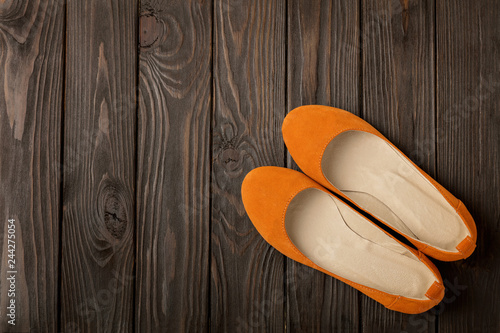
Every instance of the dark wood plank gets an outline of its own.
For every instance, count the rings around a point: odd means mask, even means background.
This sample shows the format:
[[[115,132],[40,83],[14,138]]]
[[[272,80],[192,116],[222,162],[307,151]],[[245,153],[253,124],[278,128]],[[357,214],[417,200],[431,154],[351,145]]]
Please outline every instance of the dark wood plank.
[[[324,0],[320,1],[292,0],[288,5],[288,108],[290,110],[298,106],[308,104],[320,104],[329,105],[345,109],[359,115],[360,109],[360,98],[359,91],[360,79],[359,6],[357,2]],[[333,278],[288,259],[286,263],[287,301],[287,331],[357,332],[359,328],[359,292],[343,283]],[[298,168],[288,155],[288,166],[294,168]]]
[[[136,332],[200,332],[208,330],[210,209],[210,136],[211,106],[212,5],[210,1],[176,0],[141,3],[140,32],[140,58],[137,205],[137,249]]]
[[[2,1],[0,12],[0,188],[0,213],[2,226],[0,233],[0,332],[25,332],[31,330],[39,332],[53,332],[57,331],[59,230],[60,212],[60,169],[58,163],[61,159],[60,152],[63,75],[64,62],[63,55],[64,9],[62,1],[24,1]],[[15,242],[15,267],[9,267],[8,256],[8,219],[14,219],[15,239],[9,239]],[[11,284],[6,282],[7,271],[17,271],[15,279],[15,296],[7,295]],[[15,326],[8,324],[7,307],[11,299],[15,299]]]
[[[136,1],[106,0],[67,1],[67,39],[64,150],[63,202],[64,206],[62,233],[61,311],[62,329],[83,332],[128,332],[133,330],[133,291],[135,211],[135,160],[137,48],[137,33],[138,9]]]
[[[454,263],[447,263],[439,266],[448,289],[440,310],[439,323],[439,332],[500,332],[499,302],[500,282],[500,208],[498,204],[500,200],[500,116],[498,111],[500,104],[500,45],[498,37],[500,33],[500,2],[491,1],[455,1],[437,2],[437,66],[438,70],[437,111],[437,179],[466,205],[477,223],[478,241],[475,253],[468,259]]]
[[[364,0],[362,12],[363,96],[363,117],[380,131],[410,158],[432,176],[435,172],[435,59],[434,51],[435,39],[434,1]],[[432,311],[422,315],[407,315],[389,310],[367,297],[362,296],[362,328],[364,332],[434,332],[435,324],[435,316]]]
[[[243,178],[253,168],[264,165],[284,166],[284,147],[280,129],[285,110],[285,0],[230,1],[216,0],[214,18],[214,103],[212,213],[211,262],[211,330],[215,332],[255,331],[270,332],[282,332],[284,328],[284,296],[283,283],[284,257],[266,243],[253,226],[246,215],[241,199],[240,191]]]

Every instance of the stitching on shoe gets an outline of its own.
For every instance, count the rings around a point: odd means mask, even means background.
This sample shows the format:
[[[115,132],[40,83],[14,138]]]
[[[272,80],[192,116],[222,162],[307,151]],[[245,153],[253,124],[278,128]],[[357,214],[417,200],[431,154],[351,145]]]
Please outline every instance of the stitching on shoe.
[[[438,299],[432,296],[430,296],[429,291],[431,289],[435,286],[437,286],[434,288],[438,288],[437,293],[438,293],[443,289],[443,285],[438,282],[435,281],[431,286],[427,292],[426,292],[425,296],[432,300],[437,301]]]
[[[465,253],[469,252],[472,247],[474,246],[474,242],[473,242],[471,237],[468,234],[465,239],[460,242],[456,247],[457,250],[463,255],[465,255]],[[464,248],[459,248],[460,244],[462,244],[464,240],[467,240],[467,246]]]
[[[395,300],[389,305],[386,307],[390,309],[392,307],[400,300],[402,296],[397,296]]]

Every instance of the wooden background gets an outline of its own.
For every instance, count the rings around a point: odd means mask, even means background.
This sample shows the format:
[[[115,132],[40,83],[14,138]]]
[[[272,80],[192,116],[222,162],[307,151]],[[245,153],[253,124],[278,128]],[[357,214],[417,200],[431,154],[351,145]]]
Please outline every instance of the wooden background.
[[[0,0],[0,264],[0,332],[362,332],[500,332],[500,24],[500,2],[492,0],[391,0],[141,0]],[[344,108],[368,120],[419,165],[465,203],[478,223],[478,248],[468,260],[451,263],[437,263],[448,289],[443,303],[427,313],[413,316],[392,312],[344,284],[283,257],[260,237],[246,215],[240,197],[240,183],[249,170],[264,165],[296,167],[283,145],[280,128],[286,112],[299,105],[316,103]],[[7,325],[7,219],[16,219],[17,326]]]

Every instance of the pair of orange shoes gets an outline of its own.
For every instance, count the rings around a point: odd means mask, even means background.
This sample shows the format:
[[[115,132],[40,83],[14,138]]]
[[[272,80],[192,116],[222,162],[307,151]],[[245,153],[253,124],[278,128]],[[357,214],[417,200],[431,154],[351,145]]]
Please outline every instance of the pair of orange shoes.
[[[423,253],[440,260],[449,261],[464,259],[474,251],[477,235],[475,223],[463,203],[456,198],[418,167],[373,127],[360,118],[346,111],[330,107],[313,105],[300,107],[291,111],[285,119],[282,127],[283,137],[291,155],[305,174],[279,167],[262,167],[252,170],[245,178],[242,185],[242,197],[247,214],[263,238],[279,251],[292,259],[330,275],[352,286],[390,309],[406,313],[421,313],[438,304],[444,296],[444,286],[439,271]],[[342,201],[339,197],[368,213],[407,239],[417,247],[418,251],[402,243]]]

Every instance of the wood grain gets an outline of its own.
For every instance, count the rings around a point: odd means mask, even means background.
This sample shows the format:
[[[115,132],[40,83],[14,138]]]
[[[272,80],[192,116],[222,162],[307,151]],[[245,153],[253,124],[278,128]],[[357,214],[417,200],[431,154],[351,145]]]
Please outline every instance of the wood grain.
[[[498,61],[500,54],[500,4],[496,1],[448,1],[437,3],[437,75],[438,79],[437,102],[437,139],[438,180],[465,204],[476,221],[478,232],[477,248],[472,256],[465,260],[439,266],[448,288],[445,298],[440,306],[439,332],[496,332],[500,330],[499,304],[498,300],[500,273],[500,209],[498,204],[500,200],[500,115],[498,111],[500,104],[500,65]]]
[[[495,332],[500,331],[499,302],[500,258],[500,134],[500,5],[499,1],[371,0],[353,1],[261,0],[159,0],[133,1],[0,0],[0,217],[0,332],[180,332],[184,331],[243,332]],[[297,168],[282,141],[280,126],[287,111],[304,104],[321,104],[344,108],[368,120],[412,159],[466,204],[478,224],[478,249],[469,259],[451,263],[436,262],[446,284],[446,296],[440,305],[421,315],[406,315],[390,311],[345,284],[282,256],[264,241],[245,214],[240,195],[241,181],[250,170],[263,164]],[[6,221],[16,219],[17,326],[11,326],[6,322],[8,231]]]
[[[0,206],[1,225],[0,232],[0,332],[25,332],[30,330],[40,332],[53,332],[57,331],[59,230],[60,214],[60,157],[63,74],[63,53],[64,9],[60,1],[33,1],[29,3],[17,1],[3,1],[0,7]],[[11,298],[7,295],[11,285],[6,282],[7,271],[16,270],[16,317],[15,326],[9,325],[6,308]],[[8,267],[8,219],[15,219],[15,268]]]
[[[138,14],[136,1],[109,0],[105,1],[92,0],[84,2],[70,0],[67,5],[67,39],[64,142],[63,206],[61,288],[61,329],[67,331],[90,332],[129,332],[133,330],[134,265],[135,195],[137,38],[137,28]]]
[[[140,63],[137,204],[137,241],[136,332],[199,332],[208,331],[209,295],[210,183],[211,99],[212,12],[213,8],[210,1],[164,0],[141,4],[140,31]]]
[[[418,165],[432,176],[435,172],[435,42],[434,1],[398,1],[364,0],[362,14],[363,92],[363,117],[380,131]],[[421,315],[408,315],[388,310],[380,304],[364,296],[362,296],[362,331],[367,332],[434,332],[436,320],[433,310]]]
[[[359,115],[360,109],[360,52],[359,7],[357,2],[343,1],[319,1],[293,0],[288,2],[288,69],[287,90],[288,110],[307,104],[323,104],[345,109]],[[338,280],[288,259],[286,263],[287,315],[287,331],[357,332],[359,328],[359,292]],[[288,166],[297,169],[296,165],[288,154]]]
[[[246,174],[253,168],[264,165],[284,166],[284,146],[280,130],[285,110],[285,0],[232,1],[216,0],[214,11],[214,101],[212,215],[211,262],[211,330],[215,332],[282,332],[284,327],[284,294],[283,283],[284,257],[267,244],[255,229],[246,215],[240,196],[241,183]]]

